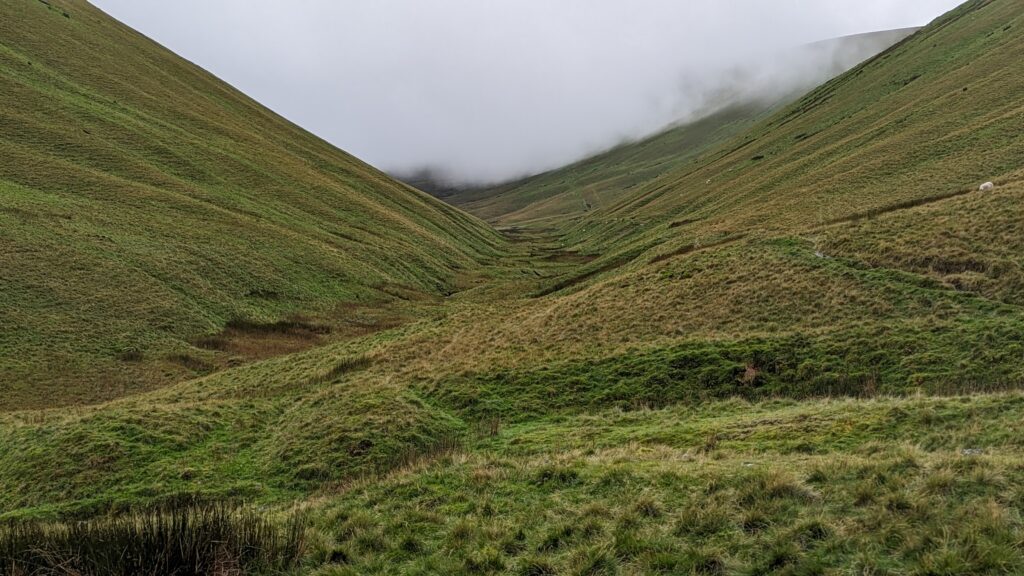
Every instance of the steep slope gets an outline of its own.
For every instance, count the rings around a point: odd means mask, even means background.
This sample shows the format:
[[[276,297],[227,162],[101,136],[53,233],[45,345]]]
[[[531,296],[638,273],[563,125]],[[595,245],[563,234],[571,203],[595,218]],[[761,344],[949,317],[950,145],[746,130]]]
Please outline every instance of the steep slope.
[[[1020,7],[1011,2],[982,0],[969,2],[888,51],[820,87],[740,137],[719,147],[685,168],[659,178],[589,220],[585,243],[598,245],[619,234],[669,242],[688,235],[803,230],[973,191],[985,180],[1007,181],[1022,168],[1022,85],[1014,79],[1022,67],[1019,57],[1022,43]],[[636,224],[623,224],[622,218],[632,218]],[[593,226],[601,226],[602,232],[594,234]]]
[[[493,187],[459,190],[448,187],[429,187],[432,193],[485,219],[504,225],[526,225],[557,226],[567,218],[579,217],[593,210],[613,205],[634,190],[688,164],[704,151],[740,134],[778,108],[794,101],[811,88],[846,71],[916,32],[917,27],[854,35],[820,42],[796,48],[775,58],[789,64],[768,79],[757,66],[741,66],[731,71],[729,83],[716,89],[717,96],[710,105],[711,112],[638,141],[626,143],[606,152],[568,166],[522,180]],[[417,181],[430,182],[429,174],[420,174]]]
[[[440,295],[452,291],[460,270],[472,269],[501,242],[484,224],[395,181],[284,120],[222,82],[110,18],[83,0],[14,0],[0,5],[0,258],[0,408],[108,398],[202,372],[229,354],[193,347],[198,337],[217,333],[228,324],[257,328],[296,315],[345,319],[343,303],[386,301],[395,290]],[[306,331],[326,331],[329,322]]]

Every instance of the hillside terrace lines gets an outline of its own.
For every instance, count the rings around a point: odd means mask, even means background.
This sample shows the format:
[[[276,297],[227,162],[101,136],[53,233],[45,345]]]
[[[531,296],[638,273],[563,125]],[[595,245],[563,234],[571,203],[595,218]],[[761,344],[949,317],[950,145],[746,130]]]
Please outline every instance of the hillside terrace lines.
[[[480,220],[402,185],[266,109],[228,85],[112,19],[87,2],[55,2],[73,7],[74,18],[53,17],[39,3],[20,0],[0,3],[0,99],[11,103],[0,114],[0,203],[14,204],[1,210],[3,241],[14,247],[0,253],[5,270],[18,270],[11,291],[0,298],[0,315],[17,318],[17,330],[0,347],[1,407],[8,408],[107,401],[113,397],[179,382],[211,369],[314,343],[318,339],[299,334],[279,342],[225,342],[225,352],[194,347],[197,340],[219,333],[231,321],[271,324],[298,316],[319,322],[340,303],[376,304],[386,282],[441,296],[459,289],[462,277],[478,277],[489,262],[507,252],[502,238]],[[56,213],[50,206],[74,207],[67,222],[25,216],[34,212]]]
[[[867,211],[824,222],[820,225],[809,229],[811,231],[827,228],[838,225],[874,218],[888,214],[920,207],[952,199],[974,193],[980,193],[976,187],[957,190],[926,197],[908,200],[889,206],[884,206]]]

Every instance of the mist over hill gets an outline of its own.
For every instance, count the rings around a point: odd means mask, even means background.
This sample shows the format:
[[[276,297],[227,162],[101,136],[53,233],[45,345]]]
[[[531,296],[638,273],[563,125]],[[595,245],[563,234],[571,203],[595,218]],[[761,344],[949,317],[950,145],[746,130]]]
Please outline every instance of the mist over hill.
[[[856,33],[921,25],[958,3],[954,0],[776,0],[692,0],[684,2],[673,0],[564,0],[539,4],[517,0],[423,2],[412,0],[360,3],[306,0],[298,7],[286,2],[260,2],[184,0],[172,3],[96,0],[97,6],[210,71],[283,116],[386,172],[406,174],[427,166],[461,183],[493,183],[553,169],[626,141],[640,138],[701,113],[707,98],[716,98],[728,83],[714,82],[720,74],[736,67],[756,67],[782,74],[800,67],[787,63],[785,53],[795,46]]]
[[[562,157],[561,164],[568,164],[619,145],[640,140],[673,126],[689,124],[731,107],[768,108],[793,100],[811,88],[844,72],[902,40],[920,29],[915,27],[866,33],[831,39],[784,49],[749,55],[740,60],[717,64],[708,69],[692,70],[677,74],[673,90],[653,106],[659,110],[660,125],[639,122],[616,137],[590,147],[584,147]],[[496,184],[534,175],[560,166],[549,162],[538,164],[526,173],[512,174],[498,180],[493,177],[472,176],[454,167],[441,164],[390,171],[396,178],[438,197],[448,197],[460,191],[464,192],[491,187]]]

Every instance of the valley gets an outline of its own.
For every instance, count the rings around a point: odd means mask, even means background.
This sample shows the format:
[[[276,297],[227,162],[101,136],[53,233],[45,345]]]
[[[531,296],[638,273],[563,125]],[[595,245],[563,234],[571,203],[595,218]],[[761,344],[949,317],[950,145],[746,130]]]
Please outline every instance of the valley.
[[[71,524],[212,501],[257,511],[272,532],[300,519],[295,556],[268,574],[1004,574],[1023,573],[1024,259],[1024,12],[1015,0],[971,0],[883,52],[788,104],[754,110],[734,108],[556,171],[504,186],[456,193],[447,205],[335,149],[80,0],[7,3],[0,29],[0,295],[0,573],[28,574],[24,566],[49,560],[18,536],[19,527],[34,526],[55,543]],[[96,572],[132,573],[106,556]],[[60,37],[60,52],[39,42]]]

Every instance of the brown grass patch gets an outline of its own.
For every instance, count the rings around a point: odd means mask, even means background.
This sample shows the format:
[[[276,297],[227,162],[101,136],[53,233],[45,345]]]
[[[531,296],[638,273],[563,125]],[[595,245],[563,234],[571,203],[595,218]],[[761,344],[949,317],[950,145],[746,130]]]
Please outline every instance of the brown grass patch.
[[[557,251],[544,257],[544,260],[549,262],[564,263],[570,263],[583,264],[591,262],[597,259],[597,255],[582,254],[570,251]]]
[[[326,336],[332,333],[331,327],[323,324],[319,324],[297,319],[267,323],[262,323],[245,320],[231,320],[219,334],[205,336],[196,341],[196,346],[203,349],[223,352],[248,359],[262,359],[302,351],[321,343]]]

